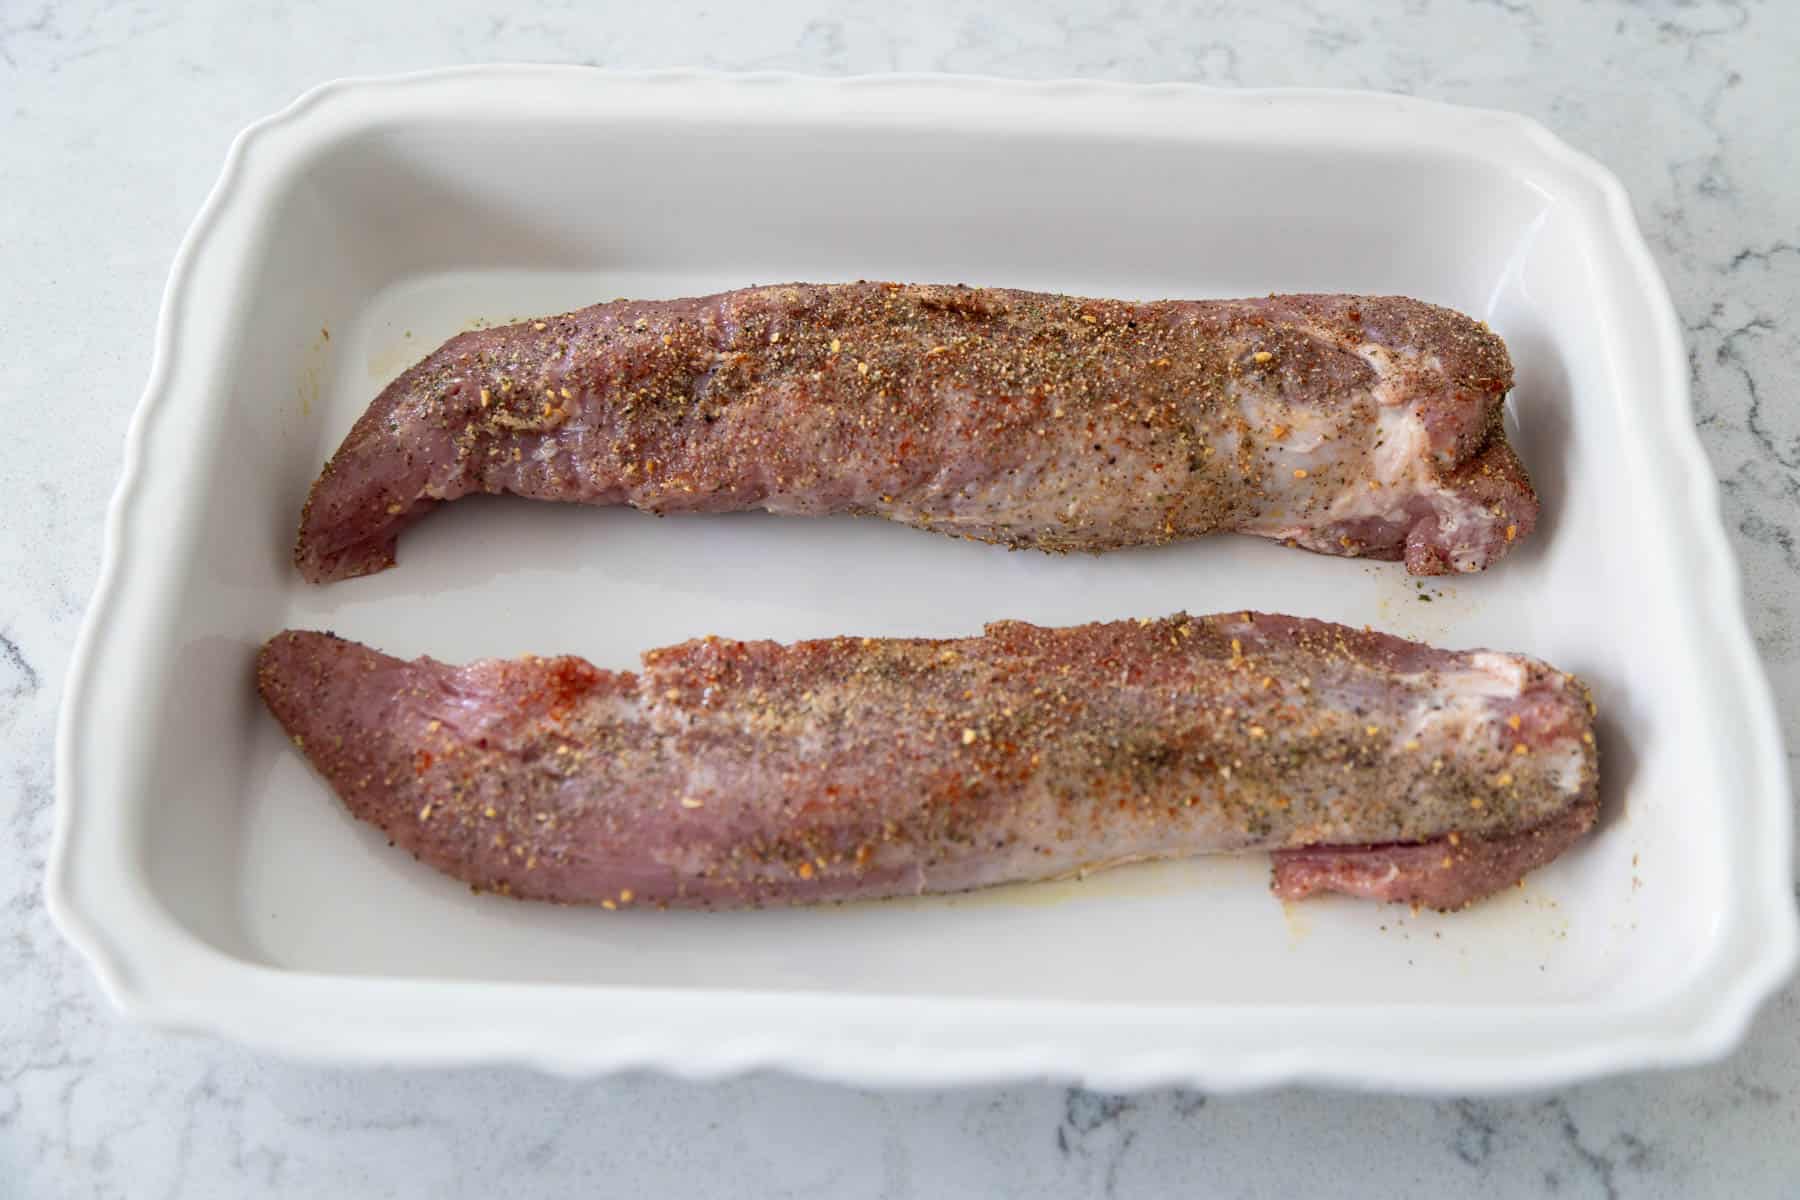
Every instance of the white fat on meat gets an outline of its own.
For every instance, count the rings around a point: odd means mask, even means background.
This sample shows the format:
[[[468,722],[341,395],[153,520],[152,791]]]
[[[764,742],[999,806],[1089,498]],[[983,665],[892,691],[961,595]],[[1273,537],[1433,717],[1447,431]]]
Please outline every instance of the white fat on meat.
[[[1392,739],[1398,746],[1417,741],[1421,753],[1438,754],[1460,747],[1464,755],[1472,745],[1486,741],[1497,754],[1510,753],[1509,740],[1497,734],[1493,700],[1516,700],[1523,695],[1529,678],[1524,664],[1515,657],[1485,651],[1469,654],[1465,666],[1435,672],[1435,686],[1423,689],[1422,695],[1431,699],[1414,706],[1396,728]],[[1581,792],[1584,749],[1573,737],[1564,737],[1552,745],[1535,748],[1536,762],[1552,764],[1557,790],[1574,797]]]
[[[1289,407],[1260,389],[1238,388],[1233,397],[1246,421],[1256,429],[1285,425],[1286,435],[1268,442],[1274,473],[1269,490],[1296,494],[1295,511],[1276,505],[1269,513],[1246,523],[1248,531],[1335,553],[1337,534],[1330,528],[1375,518],[1398,526],[1417,516],[1416,500],[1425,497],[1436,516],[1440,533],[1450,540],[1463,530],[1474,536],[1456,540],[1450,555],[1456,568],[1467,569],[1481,558],[1481,540],[1493,518],[1485,508],[1437,482],[1428,431],[1413,402],[1418,391],[1406,381],[1426,372],[1441,376],[1445,370],[1440,357],[1365,343],[1354,349],[1374,370],[1377,378],[1368,393],[1375,406],[1373,440],[1338,449],[1346,444],[1333,436],[1345,425],[1342,413],[1321,413],[1309,407]],[[1298,511],[1301,490],[1289,483],[1295,470],[1305,470],[1312,479],[1349,453],[1360,459],[1359,468],[1348,472],[1339,491],[1327,502],[1324,513]]]

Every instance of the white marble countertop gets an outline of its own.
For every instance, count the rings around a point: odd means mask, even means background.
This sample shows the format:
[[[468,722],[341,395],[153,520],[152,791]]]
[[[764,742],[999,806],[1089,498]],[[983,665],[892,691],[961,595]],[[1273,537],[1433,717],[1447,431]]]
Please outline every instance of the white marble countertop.
[[[1800,1187],[1800,990],[1791,987],[1765,1009],[1742,1051],[1716,1067],[1642,1076],[1500,1101],[1430,1101],[1291,1091],[1235,1098],[1169,1092],[1123,1097],[1045,1086],[920,1093],[861,1092],[766,1075],[706,1086],[637,1075],[576,1084],[519,1071],[362,1072],[291,1065],[221,1044],[151,1033],[120,1022],[42,910],[42,876],[52,821],[52,735],[62,676],[97,566],[102,514],[115,480],[125,426],[146,374],[160,290],[175,248],[239,128],[325,78],[494,59],[784,69],[833,74],[900,70],[1378,88],[1527,112],[1618,171],[1632,195],[1689,334],[1698,423],[1725,489],[1725,509],[1791,745],[1800,738],[1800,202],[1800,8],[1778,0],[1268,0],[1241,6],[1200,0],[896,5],[843,0],[735,5],[438,1],[411,21],[389,6],[207,0],[171,12],[107,0],[0,0],[0,392],[21,438],[0,462],[0,746],[4,747],[0,853],[0,1194],[42,1196],[481,1196],[560,1192],[654,1195],[1348,1195],[1793,1196]]]

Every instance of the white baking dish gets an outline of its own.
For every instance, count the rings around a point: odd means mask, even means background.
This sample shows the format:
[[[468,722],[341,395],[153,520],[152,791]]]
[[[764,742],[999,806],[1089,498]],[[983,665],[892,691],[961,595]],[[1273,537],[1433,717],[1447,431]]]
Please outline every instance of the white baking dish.
[[[954,1083],[1049,1075],[1115,1088],[1174,1081],[1221,1089],[1299,1080],[1423,1090],[1502,1089],[1723,1054],[1795,958],[1788,789],[1769,696],[1747,634],[1711,478],[1690,425],[1685,352],[1664,291],[1615,180],[1526,120],[1382,96],[896,78],[837,82],[506,67],[327,85],[243,135],[177,260],[63,714],[50,907],[121,1007],[142,1020],[330,1059],[441,1063],[510,1058],[568,1072],[648,1065],[701,1076],[767,1064],[852,1083]],[[1596,837],[1510,895],[1449,918],[1342,900],[1283,907],[1268,895],[1264,859],[1168,864],[960,898],[741,915],[598,913],[471,896],[353,822],[260,710],[248,670],[257,644],[284,626],[327,627],[402,655],[468,656],[567,651],[627,667],[641,649],[697,635],[961,634],[1002,615],[1052,623],[1240,606],[1363,623],[1442,644],[1526,650],[1587,676],[1602,704],[1606,816]],[[388,377],[468,322],[770,281],[862,278],[979,282],[1138,298],[1326,290],[1406,293],[1483,315],[1508,339],[1518,366],[1514,437],[1547,503],[1541,533],[1490,574],[1420,589],[1401,572],[1229,538],[1088,560],[1013,554],[872,522],[693,518],[471,500],[433,517],[402,542],[399,570],[318,590],[302,584],[287,557],[299,505],[321,461]]]

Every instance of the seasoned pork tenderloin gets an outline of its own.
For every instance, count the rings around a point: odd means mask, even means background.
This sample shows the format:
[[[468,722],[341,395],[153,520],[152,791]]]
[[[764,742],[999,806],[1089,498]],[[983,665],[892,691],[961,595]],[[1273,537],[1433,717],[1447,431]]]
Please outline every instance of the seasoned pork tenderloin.
[[[566,315],[458,335],[392,382],[357,422],[310,491],[294,554],[299,569],[315,583],[361,575],[393,565],[398,534],[437,504],[479,492],[675,513],[762,509],[791,515],[870,514],[967,538],[1050,551],[1103,551],[1230,530],[1326,553],[1403,561],[1414,574],[1481,571],[1534,528],[1538,501],[1500,426],[1512,370],[1503,342],[1483,325],[1449,310],[1399,297],[1300,295],[1247,300],[1134,303],[982,288],[862,283],[753,288],[689,300],[606,303]]]
[[[1597,760],[1588,690],[1576,679],[1528,657],[1487,651],[1449,652],[1341,625],[1241,612],[1051,629],[998,621],[981,636],[952,640],[836,638],[785,645],[709,638],[646,653],[640,673],[600,670],[577,658],[486,660],[463,667],[394,658],[324,633],[283,632],[261,651],[257,681],[270,710],[351,810],[423,861],[479,888],[556,901],[691,907],[741,907],[957,891],[1162,857],[1272,849],[1277,893],[1297,897],[1325,889],[1453,909],[1511,884],[1576,841],[1596,819]]]

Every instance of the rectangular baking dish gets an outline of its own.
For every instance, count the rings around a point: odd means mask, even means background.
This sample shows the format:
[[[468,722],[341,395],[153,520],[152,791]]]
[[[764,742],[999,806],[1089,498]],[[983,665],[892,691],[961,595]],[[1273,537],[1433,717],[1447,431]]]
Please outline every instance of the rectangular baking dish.
[[[1378,95],[905,78],[840,81],[499,67],[329,84],[244,133],[177,259],[62,716],[49,905],[120,1008],[145,1021],[331,1060],[428,1063],[516,1060],[570,1073],[644,1066],[703,1076],[769,1065],[856,1084],[985,1082],[1047,1075],[1114,1089],[1175,1082],[1222,1090],[1298,1080],[1427,1091],[1501,1090],[1722,1055],[1795,958],[1788,789],[1770,698],[1748,635],[1709,472],[1691,426],[1684,345],[1617,181],[1525,119]],[[962,635],[999,616],[1054,623],[1246,606],[1363,624],[1445,645],[1522,649],[1586,676],[1601,702],[1606,812],[1598,835],[1512,893],[1453,917],[1348,901],[1275,902],[1262,857],[1162,864],[963,897],[744,914],[600,913],[469,895],[351,820],[260,709],[249,668],[259,642],[284,626],[327,628],[409,657],[575,652],[611,668],[687,636]],[[310,480],[366,402],[401,368],[461,328],[623,296],[676,296],[763,282],[863,278],[996,284],[1145,299],[1313,290],[1405,293],[1481,315],[1507,338],[1519,370],[1508,421],[1546,502],[1539,534],[1487,575],[1418,585],[1397,566],[1328,560],[1240,538],[1066,560],[943,539],[876,522],[737,516],[681,518],[473,500],[431,518],[403,541],[396,571],[312,589],[290,567],[291,534]]]

